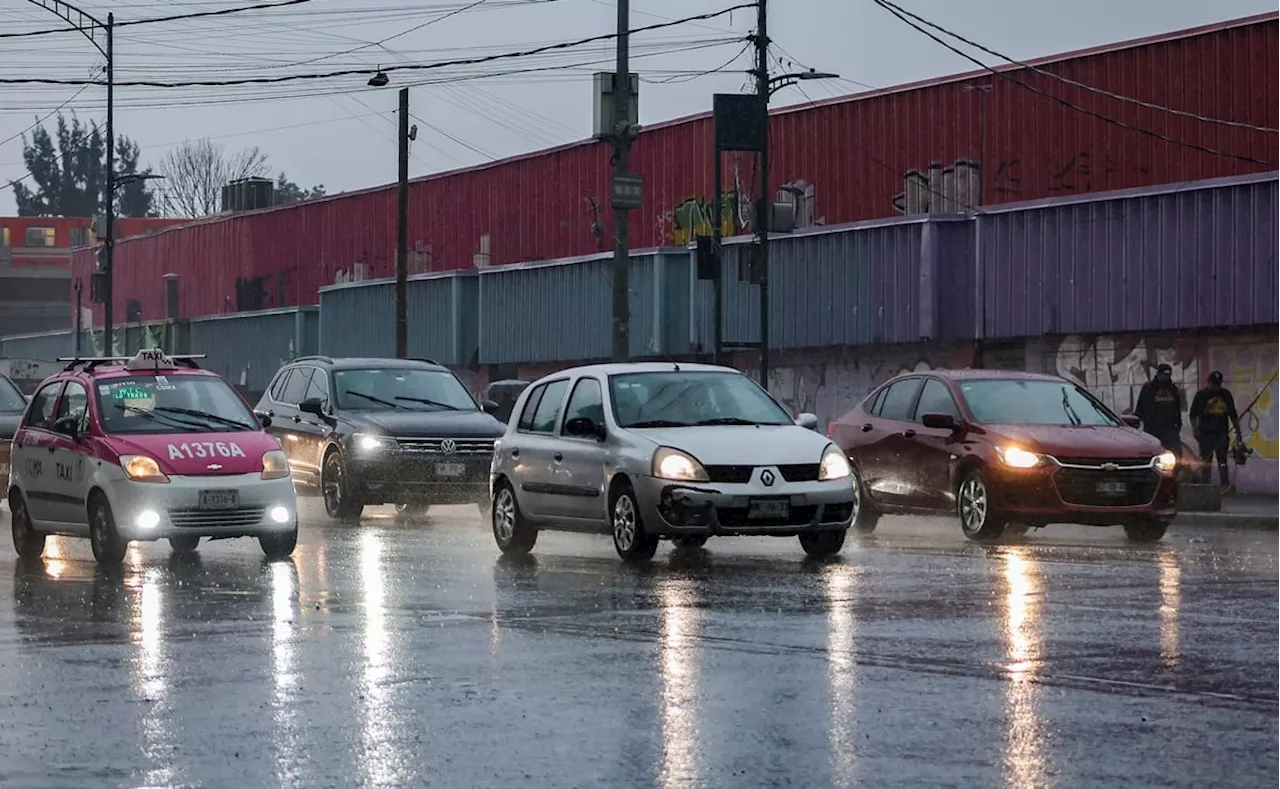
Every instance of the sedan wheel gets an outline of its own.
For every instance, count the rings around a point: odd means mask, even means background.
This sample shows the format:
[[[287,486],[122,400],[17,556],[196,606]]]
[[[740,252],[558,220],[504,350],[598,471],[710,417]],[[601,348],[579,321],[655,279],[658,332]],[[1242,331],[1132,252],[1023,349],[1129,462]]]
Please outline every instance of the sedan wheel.
[[[880,515],[866,498],[860,475],[856,468],[851,468],[851,482],[853,495],[851,528],[857,534],[865,535],[873,533],[877,526]]]
[[[1000,515],[993,506],[984,475],[981,470],[974,470],[967,475],[960,484],[957,499],[957,506],[963,532],[966,537],[975,540],[990,540],[1000,538],[1004,528],[1004,523]]]
[[[24,499],[20,493],[15,493],[10,500],[12,537],[15,550],[21,558],[37,558],[41,556],[45,547],[46,535],[35,530],[30,518]]]
[[[626,562],[642,562],[651,559],[656,552],[659,540],[656,536],[649,535],[644,527],[642,518],[632,490],[629,485],[622,488],[616,495],[612,510],[612,526],[615,549],[619,556]]]

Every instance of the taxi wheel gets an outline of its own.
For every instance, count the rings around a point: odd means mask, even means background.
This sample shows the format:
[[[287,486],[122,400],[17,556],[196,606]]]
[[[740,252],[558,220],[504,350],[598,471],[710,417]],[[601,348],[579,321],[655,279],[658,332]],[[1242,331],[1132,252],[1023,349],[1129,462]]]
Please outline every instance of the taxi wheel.
[[[326,457],[322,471],[321,486],[322,496],[326,512],[332,518],[345,520],[358,519],[364,509],[363,501],[351,491],[345,469],[345,465],[340,453],[333,451]]]
[[[200,542],[200,537],[197,535],[176,535],[169,538],[170,545],[173,552],[179,554],[188,554],[196,551]]]
[[[851,528],[856,534],[865,535],[873,533],[877,527],[880,515],[874,508],[865,494],[865,488],[857,468],[853,466],[851,473],[853,499],[851,511]]]
[[[628,483],[623,483],[616,492],[611,506],[611,523],[615,550],[623,561],[630,563],[640,563],[652,559],[658,547],[659,539],[656,535],[650,535],[645,528],[633,490]]]
[[[491,522],[494,538],[501,552],[506,555],[516,556],[528,554],[535,545],[538,532],[525,518],[521,512],[514,491],[509,483],[503,481],[498,483],[497,492],[491,511]]]
[[[97,493],[90,501],[90,539],[92,551],[98,563],[112,565],[122,563],[129,543],[120,537],[109,505],[105,497]]]
[[[984,473],[978,469],[974,469],[965,476],[958,487],[957,498],[957,511],[964,535],[971,540],[982,541],[998,539],[1004,531],[1005,523],[1002,516],[993,504]]]
[[[702,548],[708,541],[708,535],[687,535],[675,537],[672,540],[676,547],[681,549]]]
[[[289,558],[296,548],[298,539],[298,531],[295,529],[285,533],[263,534],[258,537],[260,546],[265,556],[270,560],[281,560]]]
[[[828,558],[837,554],[842,550],[846,537],[846,531],[827,531],[829,532],[806,533],[799,535],[798,539],[802,548],[809,557],[817,559]]]
[[[15,492],[10,499],[12,537],[15,549],[20,557],[26,559],[38,558],[42,555],[46,541],[46,535],[35,530],[30,518],[24,499],[21,494]]]
[[[1159,542],[1165,535],[1170,523],[1157,520],[1144,520],[1125,524],[1124,529],[1129,541],[1137,543],[1150,543]]]

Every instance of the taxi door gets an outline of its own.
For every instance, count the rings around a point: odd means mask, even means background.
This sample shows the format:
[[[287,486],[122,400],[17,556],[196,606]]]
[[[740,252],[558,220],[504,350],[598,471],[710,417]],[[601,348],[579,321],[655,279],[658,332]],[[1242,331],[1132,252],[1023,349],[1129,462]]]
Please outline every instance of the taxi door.
[[[54,458],[56,437],[52,431],[52,427],[58,395],[63,386],[62,380],[43,385],[35,394],[12,444],[11,473],[13,482],[22,493],[31,519],[44,523],[55,520],[56,511],[51,498],[56,492]]]
[[[83,385],[75,381],[68,381],[59,399],[52,426],[53,438],[53,473],[50,501],[53,519],[73,530],[87,532],[88,519],[85,494],[89,475],[87,435],[89,427],[88,416],[88,395]]]

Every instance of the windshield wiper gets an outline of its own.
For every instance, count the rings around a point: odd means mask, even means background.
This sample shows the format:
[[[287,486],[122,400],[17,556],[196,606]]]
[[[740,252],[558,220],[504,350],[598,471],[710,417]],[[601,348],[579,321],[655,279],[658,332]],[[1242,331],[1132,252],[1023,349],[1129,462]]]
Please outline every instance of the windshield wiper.
[[[669,420],[656,419],[652,420],[645,420],[623,426],[629,428],[653,428],[676,427],[685,427],[694,426],[690,423]]]
[[[1069,392],[1067,388],[1063,386],[1062,391],[1062,405],[1072,425],[1078,426],[1082,424],[1082,421],[1069,402]]]
[[[140,415],[151,421],[156,421],[162,416],[173,425],[177,425],[183,427],[199,428],[207,432],[212,432],[213,428],[209,424],[194,422],[178,418],[166,413],[157,415],[155,411],[160,409],[145,409],[140,407],[117,403],[116,408],[128,412]]]
[[[365,393],[352,390],[348,390],[346,394],[352,395],[389,408],[398,409],[403,408],[399,404],[382,399]]]
[[[421,398],[406,396],[398,396],[394,399],[398,401],[406,401],[439,407],[444,409],[456,411],[463,410],[455,406],[445,403],[425,398]]]
[[[694,425],[701,426],[725,425],[758,426],[765,424],[751,420],[737,417],[721,417],[698,421]]]
[[[152,410],[170,413],[176,413],[195,417],[205,419],[243,430],[256,430],[253,426],[240,421],[197,409],[192,409],[177,407],[163,407],[157,406]]]

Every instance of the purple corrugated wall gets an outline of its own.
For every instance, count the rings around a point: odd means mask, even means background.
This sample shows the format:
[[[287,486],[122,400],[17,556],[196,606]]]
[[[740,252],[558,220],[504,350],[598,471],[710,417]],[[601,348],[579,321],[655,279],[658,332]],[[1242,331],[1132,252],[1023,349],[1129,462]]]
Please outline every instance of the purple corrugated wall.
[[[978,296],[984,339],[1046,335],[1277,324],[1277,211],[1277,173],[1272,173],[1117,193],[1113,199],[1044,201],[985,211],[978,221],[982,287]],[[955,293],[956,305],[965,296]]]

